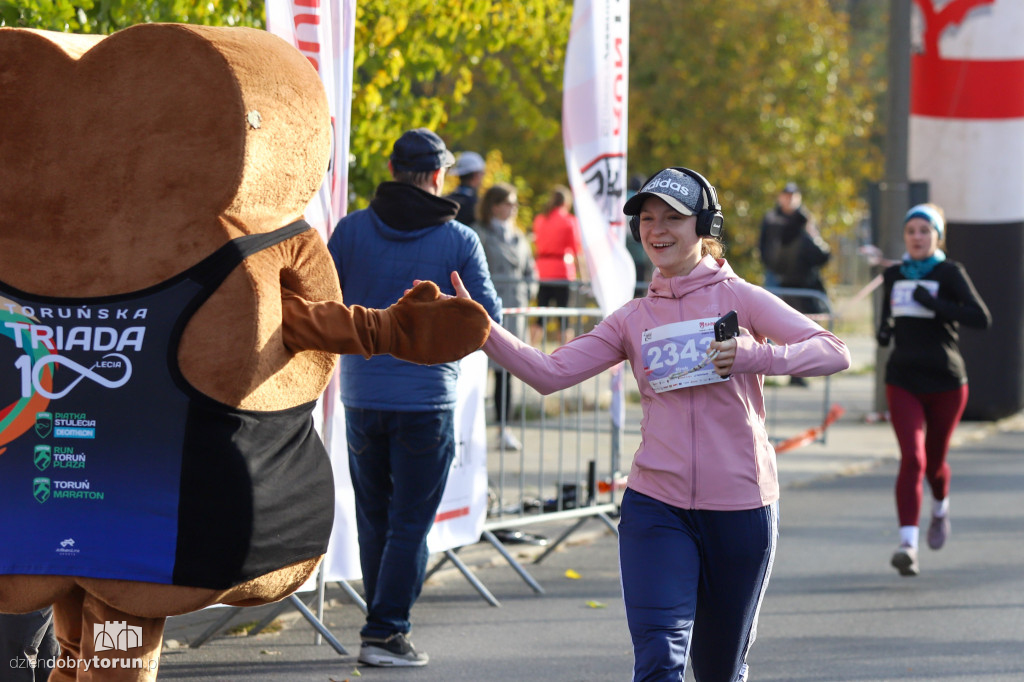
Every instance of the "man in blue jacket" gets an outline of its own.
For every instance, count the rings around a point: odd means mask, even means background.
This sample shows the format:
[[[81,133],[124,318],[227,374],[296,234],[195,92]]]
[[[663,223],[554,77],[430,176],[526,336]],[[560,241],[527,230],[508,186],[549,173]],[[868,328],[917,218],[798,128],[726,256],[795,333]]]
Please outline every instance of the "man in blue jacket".
[[[350,471],[354,489],[362,575],[368,610],[359,659],[364,664],[382,666],[423,666],[429,656],[415,650],[408,639],[410,610],[422,587],[428,555],[426,540],[440,502],[455,451],[453,420],[459,364],[415,365],[384,354],[368,359],[355,355],[342,357],[340,395],[345,408]],[[491,281],[483,250],[475,231],[455,219],[460,204],[441,196],[446,172],[455,160],[439,136],[426,128],[408,130],[394,144],[388,165],[394,181],[380,183],[368,208],[354,212],[339,221],[327,245],[337,268],[346,304],[382,309],[396,302],[415,280],[433,280],[445,293],[454,294],[449,273],[458,271],[472,296],[500,324],[502,304]]]

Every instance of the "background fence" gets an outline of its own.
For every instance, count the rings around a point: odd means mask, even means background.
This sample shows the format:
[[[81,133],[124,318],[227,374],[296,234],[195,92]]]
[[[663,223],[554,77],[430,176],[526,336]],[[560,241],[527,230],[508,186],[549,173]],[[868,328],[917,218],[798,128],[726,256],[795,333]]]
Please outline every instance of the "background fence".
[[[544,590],[505,548],[506,543],[548,541],[546,550],[533,561],[538,563],[589,520],[598,520],[616,530],[612,517],[617,515],[619,499],[633,455],[640,443],[640,400],[630,366],[624,362],[618,383],[610,369],[578,385],[544,397],[497,366],[492,368],[487,395],[489,505],[483,536],[537,593]],[[820,396],[820,418],[810,415],[785,415],[777,414],[777,392],[786,389],[781,377],[769,377],[765,387],[766,424],[771,441],[780,449],[826,441],[826,425],[838,417],[831,403],[830,378],[823,377],[805,391]],[[569,338],[587,332],[603,318],[599,308],[507,308],[503,313],[510,321],[516,318],[535,346],[549,352]],[[808,316],[829,330],[834,326],[834,316],[829,298],[819,291],[800,289],[772,289],[776,295],[809,297],[821,300],[826,313]],[[575,518],[576,522],[553,542],[519,530],[535,524]],[[509,417],[496,410],[494,384],[500,375],[512,383]],[[626,418],[617,426],[611,412],[617,382]],[[460,566],[484,598],[495,605],[497,601]],[[430,570],[432,574],[448,560],[455,560],[458,550],[451,551]],[[574,287],[570,300],[586,295],[577,283],[565,283]]]

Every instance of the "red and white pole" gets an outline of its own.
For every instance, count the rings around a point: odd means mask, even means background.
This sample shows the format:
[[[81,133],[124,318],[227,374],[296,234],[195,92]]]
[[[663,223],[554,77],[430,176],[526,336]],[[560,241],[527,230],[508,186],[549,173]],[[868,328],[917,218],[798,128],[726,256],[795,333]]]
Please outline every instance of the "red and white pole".
[[[1024,408],[1024,151],[1024,40],[1024,3],[1019,0],[916,0],[912,29],[917,50],[912,59],[909,143],[909,174],[911,179],[928,181],[930,199],[944,208],[947,221],[947,254],[963,263],[993,315],[993,328],[983,333],[961,329],[961,346],[970,380],[970,396],[964,418],[986,420],[1009,416]]]

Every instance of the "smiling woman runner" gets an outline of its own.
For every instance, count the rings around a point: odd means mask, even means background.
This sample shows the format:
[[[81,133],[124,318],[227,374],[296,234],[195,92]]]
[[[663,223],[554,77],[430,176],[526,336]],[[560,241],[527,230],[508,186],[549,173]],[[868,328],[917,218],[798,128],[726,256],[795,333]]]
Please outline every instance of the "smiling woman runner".
[[[654,175],[624,207],[632,232],[656,268],[647,297],[628,302],[588,332],[548,354],[528,346],[493,324],[486,354],[544,395],[578,383],[622,361],[629,359],[642,397],[642,442],[635,455],[621,509],[619,552],[624,599],[635,659],[635,681],[682,679],[688,654],[701,682],[746,680],[746,654],[755,636],[757,616],[773,562],[778,530],[778,485],[775,456],[764,426],[763,375],[823,376],[849,368],[850,356],[842,341],[765,290],[740,279],[721,256],[723,216],[715,189],[699,173],[683,168],[667,168]],[[714,340],[714,321],[731,310],[737,310],[741,335],[721,341]],[[459,295],[469,297],[453,275]]]

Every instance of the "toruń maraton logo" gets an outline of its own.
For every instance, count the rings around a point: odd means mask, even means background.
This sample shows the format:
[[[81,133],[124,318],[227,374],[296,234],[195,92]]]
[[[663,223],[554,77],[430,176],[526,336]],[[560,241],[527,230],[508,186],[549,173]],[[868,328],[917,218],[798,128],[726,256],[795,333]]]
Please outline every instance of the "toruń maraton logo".
[[[51,482],[50,478],[40,477],[33,480],[33,495],[36,500],[41,503],[44,503],[50,499],[51,493]]]

